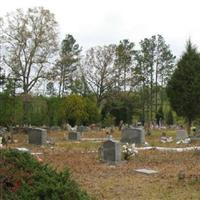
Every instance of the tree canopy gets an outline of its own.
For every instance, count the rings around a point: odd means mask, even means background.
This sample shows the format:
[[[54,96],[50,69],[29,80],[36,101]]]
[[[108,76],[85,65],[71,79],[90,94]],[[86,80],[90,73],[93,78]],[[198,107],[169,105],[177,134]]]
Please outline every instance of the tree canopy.
[[[55,20],[54,15],[50,11],[40,7],[37,8],[29,8],[26,13],[23,10],[19,9],[12,13],[8,13],[4,20],[4,24],[0,26],[2,35],[1,36],[3,46],[5,50],[3,57],[4,63],[9,69],[13,77],[18,79],[24,94],[28,94],[40,79],[45,77],[45,73],[48,71],[50,66],[53,61],[53,57],[57,49],[57,23]]]

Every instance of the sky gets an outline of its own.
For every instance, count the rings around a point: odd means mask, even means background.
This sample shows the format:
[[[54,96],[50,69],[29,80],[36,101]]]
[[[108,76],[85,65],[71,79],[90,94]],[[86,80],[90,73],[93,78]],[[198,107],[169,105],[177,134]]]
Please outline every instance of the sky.
[[[55,17],[59,25],[60,37],[62,40],[66,34],[72,34],[80,46],[82,46],[83,50],[99,45],[117,44],[120,40],[127,39],[137,44],[146,37],[148,38],[158,34],[162,35],[174,54],[178,57],[182,54],[185,48],[186,42],[189,38],[198,48],[200,45],[200,1],[198,0],[118,0],[6,0],[2,0],[0,8],[0,16],[3,17],[8,12],[14,11],[18,8],[23,8],[25,11],[27,8],[41,6],[48,9],[55,14]]]

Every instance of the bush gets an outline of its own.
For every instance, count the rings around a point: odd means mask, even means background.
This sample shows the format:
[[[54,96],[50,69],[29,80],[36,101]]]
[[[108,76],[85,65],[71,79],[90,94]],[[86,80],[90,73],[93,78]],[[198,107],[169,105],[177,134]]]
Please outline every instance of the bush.
[[[1,150],[1,155],[0,162],[2,163],[0,166],[0,180],[2,187],[2,199],[13,200],[23,200],[27,199],[32,200],[89,200],[91,199],[86,192],[82,191],[77,183],[73,180],[71,178],[69,171],[67,169],[62,172],[57,172],[53,169],[47,165],[41,164],[32,156],[28,153],[21,152],[16,150]]]

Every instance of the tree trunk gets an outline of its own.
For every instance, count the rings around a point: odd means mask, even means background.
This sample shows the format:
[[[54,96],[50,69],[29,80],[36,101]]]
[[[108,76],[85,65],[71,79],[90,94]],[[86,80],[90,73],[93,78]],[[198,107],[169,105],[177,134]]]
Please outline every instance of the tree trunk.
[[[158,107],[158,87],[157,89],[158,85],[158,73],[157,69],[158,67],[156,63],[156,79],[155,92],[155,113],[157,113]]]
[[[188,119],[188,125],[187,130],[189,136],[191,132],[191,130],[192,120],[190,119]]]

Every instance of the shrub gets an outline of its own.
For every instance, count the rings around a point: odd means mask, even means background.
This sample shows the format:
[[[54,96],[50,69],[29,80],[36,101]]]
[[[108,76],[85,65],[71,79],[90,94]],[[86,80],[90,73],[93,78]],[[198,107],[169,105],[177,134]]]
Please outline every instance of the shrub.
[[[57,172],[52,168],[47,165],[42,164],[38,162],[35,158],[28,153],[21,152],[16,150],[1,150],[1,156],[0,160],[2,164],[1,163],[0,170],[0,180],[2,187],[2,199],[16,200],[23,200],[27,199],[32,200],[89,200],[91,199],[86,192],[82,191],[77,183],[73,180],[71,178],[69,171],[67,169],[62,172]]]

